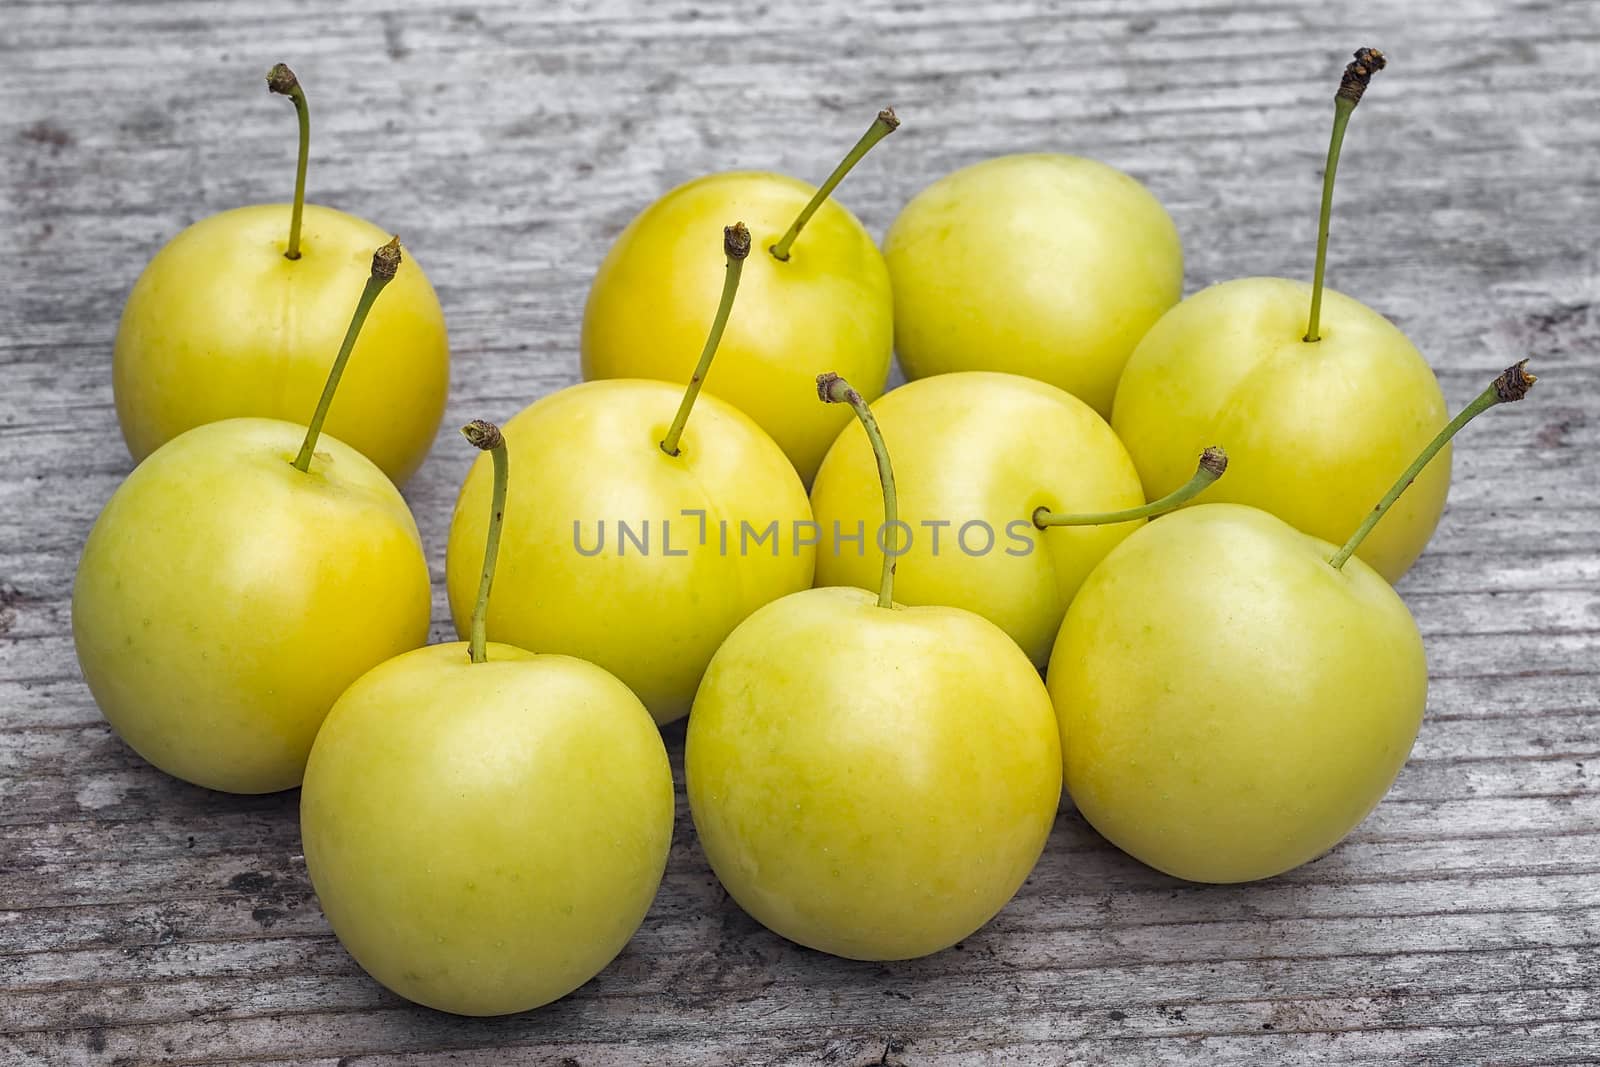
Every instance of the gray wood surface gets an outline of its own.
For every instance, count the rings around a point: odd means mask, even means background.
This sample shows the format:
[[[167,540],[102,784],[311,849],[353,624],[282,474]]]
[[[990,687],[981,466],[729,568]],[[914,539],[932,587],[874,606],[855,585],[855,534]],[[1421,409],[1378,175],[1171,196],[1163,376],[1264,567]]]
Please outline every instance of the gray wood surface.
[[[318,1064],[921,1063],[1600,1063],[1600,459],[1600,274],[1600,4],[1585,0],[1306,4],[1205,0],[736,3],[717,0],[352,4],[5,0],[0,19],[0,654],[0,1063]],[[1137,175],[1170,207],[1187,244],[1189,289],[1243,273],[1308,275],[1329,99],[1347,53],[1367,43],[1391,56],[1351,127],[1335,222],[1330,281],[1395,318],[1434,362],[1453,406],[1524,354],[1545,379],[1527,403],[1491,415],[1462,438],[1450,507],[1432,547],[1401,586],[1427,639],[1433,676],[1428,716],[1412,758],[1385,804],[1331,855],[1267,884],[1207,889],[1157,875],[1111,849],[1066,808],[1041,865],[1010,908],[959,948],[917,963],[877,967],[801,951],[758,928],[718,890],[682,805],[668,874],[645,928],[600,979],[548,1010],[496,1021],[459,1020],[407,1005],[365,977],[329,933],[308,887],[291,794],[241,799],[185,787],[142,764],[104,726],[75,668],[67,617],[72,572],[91,519],[130,466],[111,411],[110,348],[122,300],[148,255],[189,221],[231,205],[285,198],[292,182],[293,113],[260,86],[271,61],[289,60],[309,88],[316,125],[311,196],[402,232],[442,295],[455,353],[451,405],[435,451],[408,491],[434,564],[437,637],[447,635],[441,564],[449,511],[470,456],[452,429],[470,417],[500,418],[575,378],[578,322],[591,270],[630,215],[673,184],[714,167],[771,167],[818,180],[881,104],[895,104],[906,125],[847,181],[841,197],[879,236],[908,196],[950,168],[1005,151],[1054,148],[1100,157]],[[668,734],[681,780],[681,728]]]

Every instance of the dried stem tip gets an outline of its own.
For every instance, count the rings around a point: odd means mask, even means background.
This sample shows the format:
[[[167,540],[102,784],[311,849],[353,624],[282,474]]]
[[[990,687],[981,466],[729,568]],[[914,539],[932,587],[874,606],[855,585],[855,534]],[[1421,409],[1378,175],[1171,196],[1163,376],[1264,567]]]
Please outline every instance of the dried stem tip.
[[[390,241],[375,252],[372,261],[371,273],[373,277],[382,277],[386,279],[392,279],[396,274],[402,261],[401,249],[398,236],[393,236]]]
[[[1537,381],[1537,377],[1525,370],[1527,359],[1523,359],[1501,373],[1493,383],[1493,387],[1500,402],[1515,402],[1526,396],[1533,383]]]
[[[725,254],[732,259],[741,260],[747,258],[751,245],[751,236],[747,227],[742,222],[738,222],[733,225],[724,228],[724,244]]]
[[[879,112],[877,117],[878,121],[888,127],[891,133],[899,127],[900,121],[892,107],[886,107]]]
[[[267,86],[272,93],[288,96],[297,89],[299,84],[296,74],[284,63],[278,63],[271,68],[266,77]]]
[[[834,372],[826,372],[819,375],[816,380],[819,399],[828,403],[843,403],[850,402],[854,390],[841,376]]]
[[[1205,448],[1199,460],[1199,468],[1210,473],[1215,477],[1219,477],[1226,471],[1228,464],[1228,458],[1224,449],[1218,445]]]
[[[1379,50],[1363,46],[1355,52],[1353,61],[1345,68],[1336,97],[1349,101],[1352,106],[1358,104],[1370,81],[1372,75],[1386,66],[1386,58]]]
[[[503,442],[502,431],[493,423],[479,419],[470,422],[461,428],[462,435],[476,448],[483,451],[490,451],[501,446]]]

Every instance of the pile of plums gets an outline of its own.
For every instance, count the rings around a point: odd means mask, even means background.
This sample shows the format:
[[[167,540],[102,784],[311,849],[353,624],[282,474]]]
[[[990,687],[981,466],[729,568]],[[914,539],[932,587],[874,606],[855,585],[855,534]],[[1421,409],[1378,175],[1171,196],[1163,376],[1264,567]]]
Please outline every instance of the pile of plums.
[[[1181,242],[1165,210],[1139,182],[1099,161],[1047,153],[991,158],[938,180],[905,206],[880,249],[832,190],[899,119],[886,109],[821,187],[765,171],[712,174],[668,191],[621,232],[592,283],[580,341],[584,382],[540,398],[500,427],[478,420],[462,431],[481,453],[460,491],[446,553],[449,602],[462,642],[427,646],[431,581],[415,521],[397,487],[422,461],[444,411],[449,359],[444,316],[423,271],[384,230],[304,200],[309,125],[303,88],[281,64],[267,78],[301,118],[294,202],[241,208],[196,222],[159,251],[132,288],[115,342],[117,416],[137,464],[88,535],[73,593],[72,630],[88,687],[114,729],[155,767],[209,789],[255,794],[300,786],[305,862],[329,923],[363,968],[408,999],[462,1014],[519,1012],[564,996],[605,968],[645,919],[673,836],[674,784],[658,726],[685,717],[687,800],[706,859],[738,905],[786,939],[845,957],[890,961],[936,952],[972,934],[1008,902],[1040,856],[1065,789],[1082,815],[1120,849],[1177,878],[1225,883],[1270,877],[1318,857],[1365,818],[1405,763],[1424,712],[1427,672],[1419,630],[1392,586],[1426,546],[1447,497],[1450,436],[1482,409],[1523,396],[1534,378],[1514,365],[1448,425],[1441,388],[1418,350],[1382,315],[1322,286],[1332,185],[1345,126],[1382,55],[1362,48],[1337,92],[1313,285],[1273,277],[1230,280],[1181,301]],[[896,352],[910,383],[882,396]]]

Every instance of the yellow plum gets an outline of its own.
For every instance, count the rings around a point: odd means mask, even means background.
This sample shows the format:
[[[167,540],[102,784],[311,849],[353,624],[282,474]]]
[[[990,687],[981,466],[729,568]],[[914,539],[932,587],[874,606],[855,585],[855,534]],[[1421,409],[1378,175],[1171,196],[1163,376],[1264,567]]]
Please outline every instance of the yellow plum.
[[[1144,337],[1128,363],[1116,395],[1112,425],[1129,449],[1148,495],[1162,495],[1181,482],[1195,449],[1213,438],[1227,442],[1234,468],[1216,498],[1256,506],[1323,540],[1336,540],[1359,522],[1388,484],[1393,472],[1430,440],[1446,419],[1445,397],[1424,358],[1399,329],[1376,311],[1323,286],[1332,187],[1345,125],[1371,73],[1385,65],[1381,54],[1364,48],[1349,67],[1339,93],[1323,193],[1321,226],[1313,285],[1279,278],[1243,278],[1212,286],[1171,309]],[[1424,548],[1441,515],[1450,481],[1449,450],[1423,472],[1390,519],[1362,544],[1361,558],[1391,582],[1403,575]]]
[[[1314,859],[1342,839],[1378,804],[1406,760],[1423,718],[1428,678],[1423,642],[1407,607],[1381,575],[1351,554],[1449,437],[1481,410],[1523,397],[1534,379],[1518,365],[1509,369],[1430,442],[1341,548],[1299,531],[1266,511],[1231,503],[1201,504],[1152,522],[1124,540],[1089,576],[1066,615],[1048,667],[1048,686],[1060,719],[1067,789],[1083,816],[1114,844],[1151,866],[1181,878],[1205,882],[1236,882],[1271,877]]]
[[[758,251],[746,265],[740,315],[723,343],[717,378],[708,391],[745,412],[780,445],[807,484],[848,415],[795,400],[807,395],[818,372],[834,365],[860,383],[870,399],[883,391],[891,362],[893,335],[889,275],[877,246],[855,216],[828,196],[865,151],[899,125],[891,109],[885,111],[820,188],[777,173],[748,171],[712,174],[683,184],[652,204],[626,227],[606,256],[593,283],[584,313],[581,347],[585,379],[645,378],[680,382],[689,376],[715,294],[714,250],[707,238],[729,216],[746,220]]]
[[[356,681],[332,708],[312,751],[300,804],[306,866],[322,907],[341,942],[374,978],[410,1000],[461,1015],[494,1015],[528,1010],[564,996],[603,970],[638,929],[661,881],[672,832],[675,794],[666,753],[652,719],[627,686],[591,663],[485,641],[482,621],[492,582],[508,460],[499,430],[480,420],[463,429],[475,446],[490,451],[497,475],[471,640],[419,649],[382,663]]]
[[[330,208],[303,204],[309,128],[303,91],[289,68],[279,65],[269,76],[269,87],[292,96],[301,120],[300,162],[294,203],[242,207],[204,218],[179,233],[145,266],[124,307],[113,350],[113,388],[119,421],[130,452],[136,462],[187,429],[225,418],[255,416],[298,421],[315,401],[345,325],[346,288],[361,278],[372,248],[388,236],[370,222]],[[423,461],[442,415],[448,386],[449,355],[445,324],[439,302],[421,267],[404,261],[381,308],[372,315],[358,345],[362,354],[344,384],[339,409],[328,418],[327,430],[363,453],[397,483],[403,483]]]
[[[1182,296],[1183,254],[1177,231],[1160,202],[1138,181],[1106,164],[1074,156],[1041,153],[999,157],[968,166],[937,181],[908,202],[891,227],[883,245],[893,290],[895,346],[908,379],[967,370],[1001,371],[1036,378],[1068,391],[1108,417],[1119,374],[1144,332]]]
[[[947,605],[972,611],[1002,628],[1042,669],[1068,604],[1093,566],[1136,527],[1135,523],[1041,530],[1032,519],[1039,508],[1070,512],[1122,510],[1145,503],[1138,474],[1120,441],[1093,408],[1051,385],[1015,375],[976,371],[945,374],[913,382],[886,394],[872,406],[887,444],[895,456],[899,513],[906,526],[899,531],[896,588],[898,600],[910,605]],[[820,528],[816,584],[870,587],[878,562],[884,508],[872,448],[860,425],[846,426],[824,460],[811,492],[812,511]]]
[[[508,421],[503,430],[513,449],[541,460],[517,464],[499,569],[502,592],[488,612],[488,632],[493,639],[541,652],[560,652],[593,662],[623,679],[662,724],[686,715],[708,661],[730,631],[759,606],[812,584],[816,538],[806,536],[811,514],[804,488],[781,449],[749,417],[712,394],[700,395],[733,304],[751,235],[741,224],[724,231],[725,278],[718,310],[687,389],[658,381],[622,380],[586,382],[542,398]],[[468,625],[476,576],[476,546],[483,542],[491,472],[481,456],[462,486],[450,532],[446,579],[458,630]]]
[[[90,531],[73,589],[72,624],[78,659],[91,691],[110,724],[139,754],[169,774],[211,788],[248,794],[296,787],[319,725],[341,692],[370,667],[426,641],[431,601],[429,576],[415,523],[396,487],[368,458],[320,429],[367,311],[399,264],[399,246],[392,242],[372,257],[372,272],[309,427],[276,420],[242,418],[207,424],[181,434],[146,458],[116,491]]]
[[[885,553],[878,597],[854,588],[818,588],[794,594],[763,607],[733,631],[711,662],[689,718],[685,762],[688,796],[699,838],[715,873],[736,902],[771,930],[800,944],[849,958],[885,961],[938,952],[975,932],[1006,904],[1033,869],[1054,820],[1060,796],[1061,761],[1055,716],[1036,668],[1000,628],[958,607],[905,607],[893,602],[893,556]],[[823,375],[818,386],[825,400],[849,403],[867,425],[881,473],[888,523],[895,521],[894,480],[885,448],[864,399],[836,375]]]

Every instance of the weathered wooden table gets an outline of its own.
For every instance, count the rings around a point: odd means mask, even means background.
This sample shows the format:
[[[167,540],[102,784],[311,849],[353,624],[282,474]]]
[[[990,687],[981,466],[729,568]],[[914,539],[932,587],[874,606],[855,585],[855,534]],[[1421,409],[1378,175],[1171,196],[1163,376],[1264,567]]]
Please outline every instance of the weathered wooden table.
[[[0,1062],[32,1063],[717,1063],[1600,1062],[1600,423],[1600,274],[1600,4],[1474,0],[1383,5],[1137,0],[743,4],[706,0],[372,4],[6,0],[0,27],[0,763]],[[76,670],[67,616],[73,568],[91,519],[130,467],[111,409],[110,347],[122,300],[149,254],[187,223],[226,206],[287,197],[292,182],[293,113],[260,84],[272,60],[291,61],[309,88],[315,124],[311,196],[401,231],[441,292],[456,352],[452,400],[436,451],[408,491],[441,583],[445,525],[470,453],[453,435],[467,417],[501,418],[576,377],[578,319],[592,268],[630,215],[671,185],[713,167],[768,166],[818,180],[883,102],[896,104],[907,125],[849,178],[841,197],[878,234],[912,193],[952,167],[1013,149],[1061,149],[1104,158],[1145,180],[1172,210],[1187,244],[1189,289],[1243,273],[1308,274],[1330,96],[1348,52],[1367,43],[1392,57],[1353,124],[1338,199],[1330,280],[1393,317],[1434,361],[1453,406],[1524,354],[1545,380],[1530,400],[1466,431],[1449,507],[1432,547],[1401,587],[1427,639],[1433,673],[1428,717],[1411,761],[1379,811],[1330,856],[1268,883],[1229,888],[1191,886],[1151,872],[1107,846],[1067,806],[1040,867],[1010,907],[962,947],[910,965],[858,965],[801,950],[764,931],[727,900],[705,865],[682,803],[668,877],[643,931],[601,978],[545,1011],[494,1021],[461,1020],[409,1006],[365,977],[332,938],[310,892],[298,841],[295,794],[237,798],[186,787],[143,764],[103,724]],[[682,728],[667,734],[681,779]],[[435,636],[449,633],[441,594]]]

